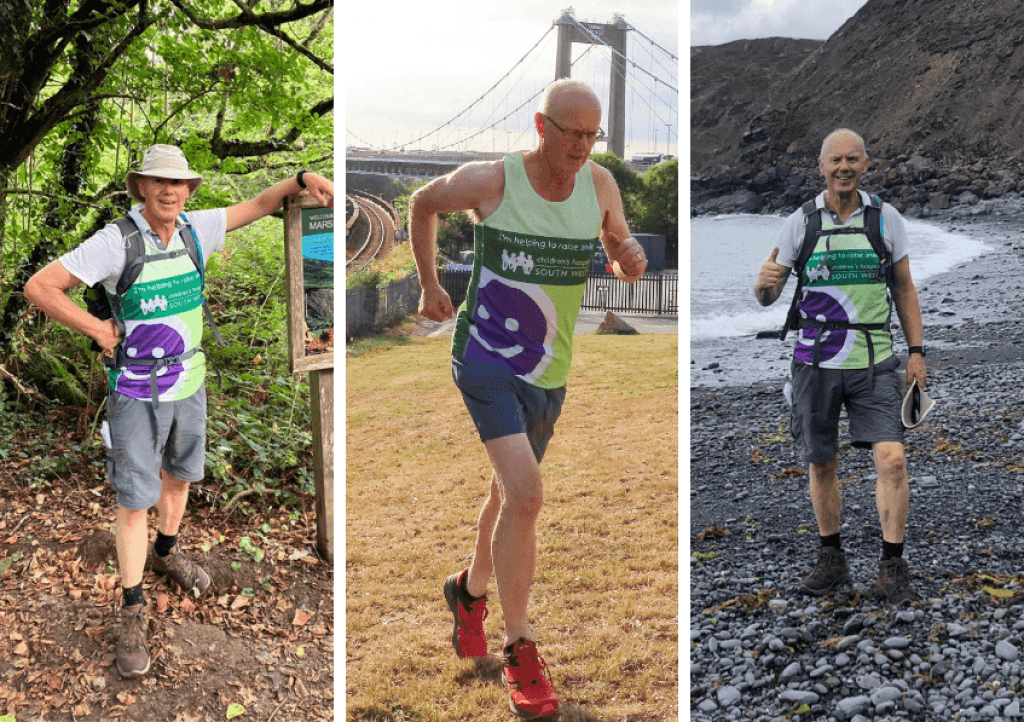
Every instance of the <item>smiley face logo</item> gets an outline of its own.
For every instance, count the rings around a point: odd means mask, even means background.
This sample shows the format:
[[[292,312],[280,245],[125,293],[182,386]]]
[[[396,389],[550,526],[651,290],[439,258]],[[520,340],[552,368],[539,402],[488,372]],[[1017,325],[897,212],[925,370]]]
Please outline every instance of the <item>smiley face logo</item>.
[[[856,338],[856,331],[839,329],[819,329],[812,327],[805,327],[800,333],[795,353],[798,360],[805,363],[812,363],[815,334],[820,333],[824,334],[820,346],[821,362],[845,359],[853,348]],[[857,311],[850,298],[836,287],[823,287],[808,292],[799,306],[801,312],[806,316],[822,321],[857,322]]]
[[[499,363],[509,368],[512,373],[529,381],[538,379],[552,361],[552,345],[557,329],[557,313],[553,302],[541,287],[500,278],[488,269],[483,268],[470,328],[470,339],[466,349],[466,356],[488,363]]]
[[[133,365],[130,359],[162,359],[180,355],[190,348],[191,334],[186,324],[177,318],[170,317],[152,322],[141,322],[133,324],[123,344],[124,351],[129,360],[117,380],[116,391],[134,398],[150,398],[151,393],[149,383],[151,366]],[[184,364],[176,363],[157,370],[157,388],[160,395],[177,390],[184,382]]]

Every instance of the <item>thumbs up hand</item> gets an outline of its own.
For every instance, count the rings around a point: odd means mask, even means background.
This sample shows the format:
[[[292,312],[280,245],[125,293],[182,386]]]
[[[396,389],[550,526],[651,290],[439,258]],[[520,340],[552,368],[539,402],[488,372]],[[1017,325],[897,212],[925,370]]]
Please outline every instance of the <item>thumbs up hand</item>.
[[[770,256],[762,265],[754,289],[755,295],[763,307],[769,305],[777,299],[788,277],[789,268],[777,263],[779,248],[775,247]]]

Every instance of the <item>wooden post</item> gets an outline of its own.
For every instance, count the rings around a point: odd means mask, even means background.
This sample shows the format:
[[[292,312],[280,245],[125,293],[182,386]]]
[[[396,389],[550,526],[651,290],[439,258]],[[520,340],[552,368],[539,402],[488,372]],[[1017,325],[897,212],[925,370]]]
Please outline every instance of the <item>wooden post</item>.
[[[334,502],[333,497],[334,465],[334,427],[333,423],[334,401],[334,391],[333,368],[309,372],[309,384],[311,396],[315,474],[317,533],[317,548],[324,559],[333,566],[334,533],[333,514]]]
[[[304,230],[303,209],[319,209],[319,204],[305,192],[285,199],[285,244],[288,279],[289,346],[292,373],[308,372],[312,418],[316,521],[317,525],[316,544],[319,554],[333,566],[334,533],[333,514],[334,449],[333,400],[334,391],[333,370],[333,348],[326,353],[306,353],[306,288],[303,257],[303,238]],[[326,236],[333,236],[333,222],[330,211],[323,209],[324,213],[316,213],[316,228],[305,228],[307,236],[317,236],[321,244]],[[306,224],[312,227],[307,210]]]

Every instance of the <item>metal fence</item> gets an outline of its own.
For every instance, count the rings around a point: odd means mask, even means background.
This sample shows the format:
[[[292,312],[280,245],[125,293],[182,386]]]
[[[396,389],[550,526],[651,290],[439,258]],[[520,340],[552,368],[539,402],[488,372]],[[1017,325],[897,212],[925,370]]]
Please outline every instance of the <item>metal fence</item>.
[[[591,273],[587,279],[581,308],[591,310],[662,314],[678,314],[678,273],[663,272],[646,274],[634,283],[625,283],[609,273]],[[447,269],[441,279],[442,285],[449,294],[455,307],[461,304],[465,298],[470,278],[470,271]]]

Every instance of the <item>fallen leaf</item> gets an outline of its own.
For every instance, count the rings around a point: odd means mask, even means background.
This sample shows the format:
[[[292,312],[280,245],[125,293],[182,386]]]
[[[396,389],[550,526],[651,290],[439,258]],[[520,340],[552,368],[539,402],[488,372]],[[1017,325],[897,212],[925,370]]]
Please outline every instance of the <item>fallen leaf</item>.
[[[989,594],[998,598],[1008,598],[1014,596],[1014,592],[1006,589],[1001,589],[985,586],[981,588]]]
[[[226,714],[226,719],[232,719],[239,716],[243,715],[246,710],[241,704],[233,703],[228,706]]]
[[[230,608],[232,611],[236,611],[246,606],[251,602],[251,598],[243,595],[238,595],[232,602]]]
[[[166,593],[162,593],[157,596],[157,611],[161,613],[165,613],[169,605],[170,599],[170,595]]]
[[[118,701],[119,701],[126,706],[130,706],[136,702],[136,697],[128,692],[125,691],[118,694],[117,697]]]
[[[304,626],[308,622],[309,618],[309,612],[300,609],[296,611],[292,622],[293,626]]]
[[[21,656],[27,656],[29,652],[28,644],[23,641],[14,648],[14,653]]]
[[[195,605],[190,598],[186,597],[181,600],[179,605],[179,609],[183,612],[188,613],[195,609]]]

